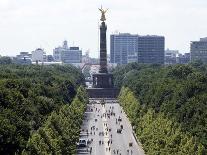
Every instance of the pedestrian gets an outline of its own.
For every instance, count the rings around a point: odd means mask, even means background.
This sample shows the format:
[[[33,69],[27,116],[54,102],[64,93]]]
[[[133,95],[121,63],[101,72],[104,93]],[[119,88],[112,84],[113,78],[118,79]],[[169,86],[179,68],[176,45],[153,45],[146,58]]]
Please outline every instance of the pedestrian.
[[[109,153],[110,151],[110,146],[109,148]]]
[[[117,148],[117,153],[118,155],[119,151]]]
[[[129,155],[129,149],[127,149],[127,155]]]
[[[90,155],[92,152],[92,147],[90,147]]]

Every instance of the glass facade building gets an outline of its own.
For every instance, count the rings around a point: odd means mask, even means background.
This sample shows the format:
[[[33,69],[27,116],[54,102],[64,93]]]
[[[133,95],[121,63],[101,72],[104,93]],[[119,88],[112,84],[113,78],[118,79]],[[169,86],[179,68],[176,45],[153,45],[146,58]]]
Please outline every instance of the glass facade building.
[[[165,45],[165,38],[162,36],[138,36],[138,63],[142,63],[159,64],[164,64]]]
[[[134,35],[127,33],[123,34],[121,33],[119,34],[111,35],[110,40],[111,45],[110,46],[110,51],[111,63],[124,64],[126,64],[132,62],[156,64],[164,64],[165,44],[165,38],[162,36],[152,36],[150,35],[146,36]]]
[[[58,47],[53,50],[53,56],[55,61],[58,62],[62,61],[64,63],[81,63],[82,61],[82,50],[79,49],[79,47],[68,47],[67,41],[64,41],[62,47]]]
[[[203,63],[207,63],[207,38],[201,38],[200,41],[195,41],[191,42],[191,61],[201,60]]]
[[[137,54],[138,48],[137,43],[138,45],[138,39],[137,35],[133,35],[126,33],[122,33],[115,35],[111,35],[110,38],[110,62],[113,63],[122,64],[126,64],[130,62],[136,62],[137,60]]]
[[[83,51],[79,50],[79,47],[71,47],[67,50],[62,51],[61,58],[61,59],[63,63],[81,63],[82,61],[82,52]]]

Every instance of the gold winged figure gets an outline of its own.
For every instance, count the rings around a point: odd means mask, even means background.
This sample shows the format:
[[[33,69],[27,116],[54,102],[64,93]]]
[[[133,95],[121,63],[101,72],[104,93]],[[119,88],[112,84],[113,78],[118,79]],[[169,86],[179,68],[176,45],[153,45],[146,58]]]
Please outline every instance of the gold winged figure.
[[[108,10],[109,9],[104,10],[101,5],[101,8],[98,9],[102,12],[100,13],[102,13],[101,18],[100,20],[104,22],[106,19],[105,15]]]

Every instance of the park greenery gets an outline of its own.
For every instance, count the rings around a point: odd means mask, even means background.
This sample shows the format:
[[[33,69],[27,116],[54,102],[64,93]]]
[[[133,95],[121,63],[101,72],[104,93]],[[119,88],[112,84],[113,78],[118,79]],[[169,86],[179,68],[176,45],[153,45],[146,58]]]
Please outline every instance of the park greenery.
[[[84,85],[84,78],[81,72],[73,66],[62,66],[54,65],[48,66],[28,65],[17,65],[5,63],[1,63],[0,68],[0,154],[10,155],[11,154],[73,154],[79,133],[79,130],[86,104],[88,101],[85,90],[81,85]],[[3,62],[8,61],[3,58]]]
[[[199,62],[195,62],[187,65],[161,66],[162,65],[146,65],[134,63],[117,67],[113,72],[115,79],[115,83],[117,87],[122,88],[119,98],[120,102],[134,127],[135,133],[142,144],[146,154],[153,155],[179,154],[202,155],[207,154],[207,66]]]

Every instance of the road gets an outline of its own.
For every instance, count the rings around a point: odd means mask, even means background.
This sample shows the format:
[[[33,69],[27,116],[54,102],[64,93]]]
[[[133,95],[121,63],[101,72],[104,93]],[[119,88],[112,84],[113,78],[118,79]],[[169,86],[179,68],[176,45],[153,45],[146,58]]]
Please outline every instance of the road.
[[[138,144],[133,134],[132,128],[126,115],[123,111],[121,107],[116,100],[106,100],[104,105],[100,104],[101,100],[90,100],[93,104],[88,105],[84,121],[81,127],[82,131],[80,136],[80,140],[86,139],[89,143],[87,147],[89,152],[82,151],[87,149],[82,147],[77,155],[84,154],[90,154],[90,150],[92,155],[111,155],[115,154],[122,155],[144,155],[144,151]],[[121,124],[123,127],[122,133],[117,133],[117,129],[121,129]],[[129,146],[130,143],[133,146]],[[121,118],[121,121],[118,119]]]

